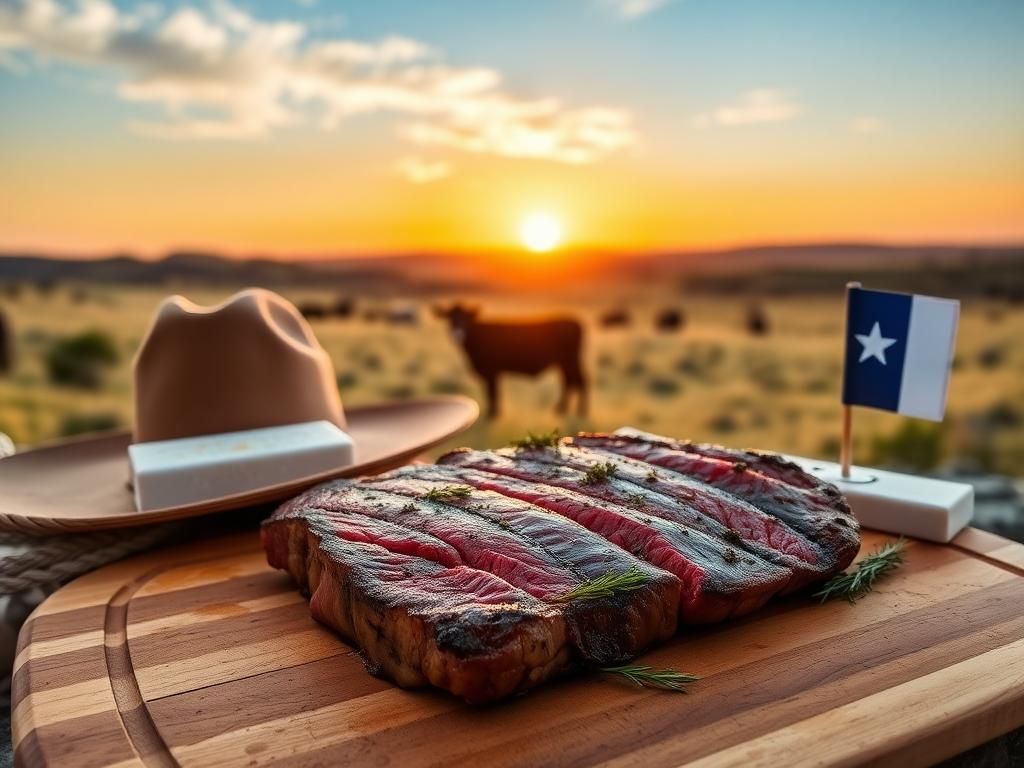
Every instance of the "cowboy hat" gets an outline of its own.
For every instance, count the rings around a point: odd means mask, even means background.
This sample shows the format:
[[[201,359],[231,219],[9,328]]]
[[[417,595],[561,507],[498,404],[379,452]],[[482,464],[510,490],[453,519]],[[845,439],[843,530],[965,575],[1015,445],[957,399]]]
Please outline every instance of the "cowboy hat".
[[[0,529],[53,533],[133,526],[223,511],[284,499],[327,479],[374,473],[399,466],[423,451],[468,428],[478,416],[477,403],[465,397],[439,397],[343,409],[329,357],[295,307],[278,295],[262,289],[247,289],[212,307],[201,307],[179,296],[169,297],[159,307],[134,362],[135,418],[134,435],[124,432],[80,438],[21,453],[0,461]],[[138,512],[125,480],[128,475],[128,446],[134,442],[150,442],[276,426],[324,420],[344,430],[355,446],[355,463],[198,502]]]

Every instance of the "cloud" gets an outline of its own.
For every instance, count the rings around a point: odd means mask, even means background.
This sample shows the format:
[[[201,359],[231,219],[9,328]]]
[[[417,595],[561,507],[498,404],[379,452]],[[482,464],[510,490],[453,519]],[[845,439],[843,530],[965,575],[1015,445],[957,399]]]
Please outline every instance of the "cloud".
[[[510,102],[502,98],[476,100],[470,108],[456,110],[444,124],[420,121],[402,127],[401,135],[411,142],[425,146],[442,146],[469,152],[491,154],[519,158],[545,158],[572,164],[586,164],[632,144],[635,140],[627,115],[617,110],[603,109],[587,109],[568,112],[563,110],[557,101]]]
[[[700,113],[694,117],[693,122],[699,129],[716,125],[723,126],[732,126],[789,121],[796,117],[802,109],[801,105],[795,101],[784,91],[766,88],[749,91],[740,95],[735,102],[719,106],[708,112]]]
[[[861,116],[853,119],[850,123],[850,130],[856,133],[863,134],[875,134],[881,132],[885,127],[885,121],[880,118],[873,116]]]
[[[396,164],[396,170],[409,181],[416,184],[426,184],[443,179],[451,174],[451,168],[448,163],[441,161],[429,161],[414,155],[400,159]]]
[[[0,61],[39,63],[52,59],[116,75],[118,97],[160,109],[160,117],[131,121],[130,129],[152,137],[171,140],[232,140],[260,138],[284,126],[314,123],[324,130],[334,130],[356,115],[387,112],[401,117],[398,134],[411,143],[512,157],[527,157],[569,163],[590,163],[634,144],[637,139],[628,111],[604,107],[569,108],[553,98],[526,99],[506,91],[500,73],[489,68],[446,64],[444,53],[420,41],[396,35],[373,41],[310,36],[308,26],[291,20],[262,20],[224,0],[215,0],[204,6],[186,5],[167,13],[149,1],[124,11],[107,0],[0,0]]]
[[[662,8],[674,0],[600,0],[601,4],[610,8],[624,19],[635,19],[649,14]]]

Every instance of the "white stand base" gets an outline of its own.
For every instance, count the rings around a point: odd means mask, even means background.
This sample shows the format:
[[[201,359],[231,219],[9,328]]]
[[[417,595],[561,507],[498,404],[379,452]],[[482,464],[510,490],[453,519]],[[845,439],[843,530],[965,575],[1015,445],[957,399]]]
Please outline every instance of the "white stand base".
[[[859,467],[851,467],[851,478],[842,478],[839,464],[793,456],[786,456],[806,471],[837,486],[847,498],[856,517],[865,527],[945,543],[949,541],[970,522],[973,515],[974,501],[973,487],[966,484]]]

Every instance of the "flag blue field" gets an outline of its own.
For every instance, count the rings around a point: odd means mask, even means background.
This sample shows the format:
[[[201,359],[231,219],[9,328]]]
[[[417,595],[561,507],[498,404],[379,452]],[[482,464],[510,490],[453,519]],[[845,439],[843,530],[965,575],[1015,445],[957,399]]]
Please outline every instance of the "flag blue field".
[[[845,405],[863,405],[940,422],[944,414],[959,311],[959,302],[934,297],[852,288],[848,292],[846,346],[842,401]]]

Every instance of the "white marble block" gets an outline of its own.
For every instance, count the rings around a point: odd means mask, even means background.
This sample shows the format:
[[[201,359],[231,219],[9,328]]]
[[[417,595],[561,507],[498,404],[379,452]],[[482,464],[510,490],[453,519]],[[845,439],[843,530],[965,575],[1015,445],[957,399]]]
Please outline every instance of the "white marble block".
[[[347,434],[329,421],[314,421],[282,426],[161,441],[137,443],[128,447],[138,511],[145,511],[202,502],[296,480],[351,465],[355,459],[353,442]]]
[[[973,487],[966,484],[860,467],[851,467],[851,479],[842,479],[839,464],[793,456],[786,456],[806,471],[836,485],[847,498],[856,517],[865,527],[943,543],[948,542],[968,524],[973,516],[974,500]]]

